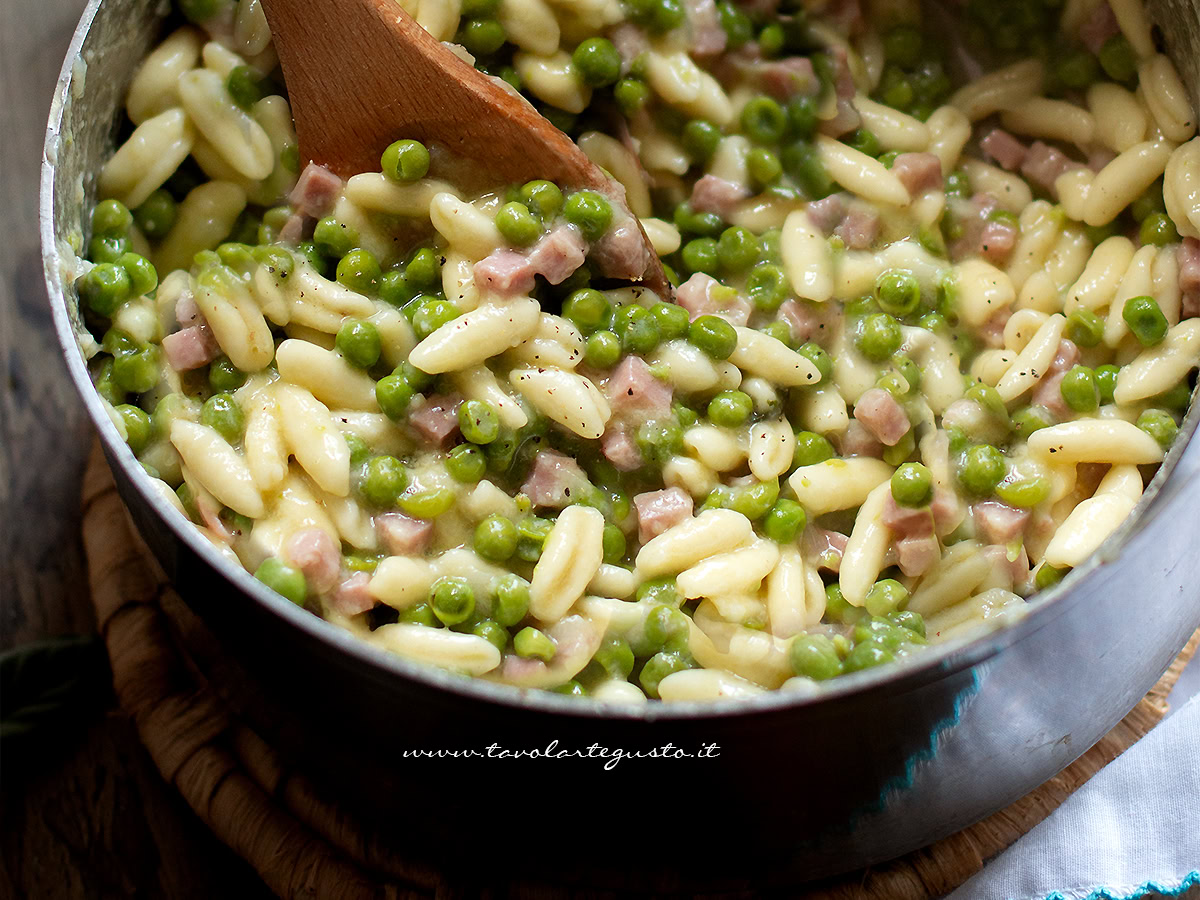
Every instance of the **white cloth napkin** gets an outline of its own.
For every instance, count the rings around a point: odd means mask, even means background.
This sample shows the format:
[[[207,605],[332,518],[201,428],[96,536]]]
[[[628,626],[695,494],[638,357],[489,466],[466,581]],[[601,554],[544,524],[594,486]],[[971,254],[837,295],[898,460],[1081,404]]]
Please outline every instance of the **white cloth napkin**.
[[[1146,896],[1200,896],[1200,694],[1185,703],[1136,744],[1094,776],[1051,815],[949,896],[948,900],[1132,900]]]

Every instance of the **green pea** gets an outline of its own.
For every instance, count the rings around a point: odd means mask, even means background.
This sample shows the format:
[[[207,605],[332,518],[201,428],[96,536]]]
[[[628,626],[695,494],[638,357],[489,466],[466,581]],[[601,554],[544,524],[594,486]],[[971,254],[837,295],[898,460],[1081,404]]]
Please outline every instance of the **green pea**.
[[[739,272],[749,268],[758,260],[761,251],[761,247],[758,240],[752,232],[740,226],[735,226],[727,229],[722,233],[717,245],[718,256],[721,267],[729,271]]]
[[[1108,77],[1117,82],[1125,83],[1131,81],[1137,72],[1137,55],[1128,40],[1122,35],[1118,34],[1108,39],[1101,48],[1098,57],[1101,66]]]
[[[422,340],[459,316],[459,310],[452,302],[437,296],[420,299],[413,315],[412,323],[416,336]]]
[[[817,368],[822,382],[827,382],[832,378],[834,365],[832,357],[822,348],[814,342],[810,341],[800,347],[797,352],[811,361]]]
[[[648,580],[638,586],[635,595],[637,601],[651,601],[658,605],[677,607],[682,603],[684,598],[678,589],[674,576],[665,576]]]
[[[594,289],[586,288],[573,292],[563,305],[563,317],[574,324],[585,334],[591,334],[607,322],[611,313],[611,306],[603,293]]]
[[[553,526],[553,521],[541,517],[531,516],[523,520],[518,524],[519,538],[517,553],[518,557],[527,562],[535,562],[539,559],[544,542]]]
[[[635,665],[635,657],[629,642],[619,637],[608,637],[597,650],[593,658],[598,667],[604,671],[608,677],[623,681],[628,678]]]
[[[413,182],[425,177],[428,172],[430,164],[430,155],[428,149],[416,140],[398,140],[387,147],[381,158],[381,170],[386,177],[397,182]]]
[[[464,16],[473,18],[495,16],[498,12],[500,8],[500,0],[463,0],[460,13]]]
[[[933,484],[930,469],[919,463],[905,463],[894,472],[891,481],[891,494],[897,505],[905,507],[922,507],[927,505],[932,497]]]
[[[776,21],[764,26],[760,32],[758,42],[761,54],[766,58],[774,58],[780,55],[784,47],[785,37],[782,25]]]
[[[1038,567],[1034,577],[1034,582],[1036,590],[1043,590],[1054,585],[1061,581],[1067,572],[1070,571],[1069,567],[1059,568],[1044,562]]]
[[[710,237],[699,237],[689,241],[682,247],[681,256],[684,267],[691,272],[704,272],[713,276],[719,271],[720,263],[718,244],[716,240]]]
[[[753,412],[753,400],[748,394],[739,390],[727,390],[719,393],[710,400],[707,409],[707,416],[712,423],[725,427],[735,428],[745,423]]]
[[[752,99],[743,107],[740,120],[742,132],[752,140],[762,144],[775,144],[783,136],[787,123],[787,116],[783,108],[774,100],[766,96],[760,96]]]
[[[399,460],[389,455],[381,455],[371,459],[365,467],[360,489],[364,497],[373,505],[379,507],[392,507],[408,484],[408,472]]]
[[[995,492],[998,498],[1009,505],[1020,508],[1032,508],[1043,502],[1049,497],[1051,486],[1048,480],[1038,475],[1027,479],[1000,482],[996,487]]]
[[[112,237],[124,237],[133,223],[133,217],[129,210],[121,203],[113,198],[97,203],[92,212],[91,223],[93,236]]]
[[[827,196],[834,191],[834,183],[825,168],[812,144],[806,140],[800,140],[786,146],[782,151],[781,160],[784,169],[795,181],[798,187],[808,200],[817,200]]]
[[[124,267],[109,263],[99,263],[77,281],[77,287],[81,297],[88,307],[100,315],[109,316],[132,295],[132,280]]]
[[[835,454],[834,449],[829,440],[822,435],[811,431],[796,432],[796,442],[793,459],[793,467],[801,467],[818,464],[832,458]]]
[[[132,214],[134,221],[145,235],[152,240],[162,239],[169,232],[175,220],[177,212],[177,203],[168,191],[160,187],[150,195]]]
[[[415,252],[405,267],[404,275],[408,284],[417,291],[427,291],[432,289],[440,282],[441,274],[441,267],[437,256],[434,251],[429,248],[421,248]]]
[[[844,624],[852,624],[860,619],[866,612],[850,604],[845,598],[839,584],[835,583],[826,586],[826,605],[824,617],[830,622]]]
[[[730,505],[734,510],[741,513],[751,520],[756,521],[766,515],[774,506],[778,500],[779,489],[778,481],[773,479],[768,481],[756,482],[750,485],[737,489]]]
[[[663,604],[652,609],[644,622],[643,635],[650,646],[657,650],[664,648],[671,650],[681,650],[686,648],[690,630],[688,617],[674,606]]]
[[[584,83],[592,87],[604,87],[617,81],[621,72],[621,57],[612,42],[602,37],[593,37],[585,40],[577,46],[572,55],[572,63]]]
[[[807,139],[812,137],[818,124],[816,98],[805,95],[796,95],[788,101],[786,108],[787,120],[787,134],[795,138]]]
[[[892,623],[910,631],[915,635],[922,638],[926,637],[926,626],[923,618],[919,613],[909,610],[899,610],[888,615]]]
[[[419,492],[401,495],[396,502],[400,509],[407,514],[413,517],[431,519],[443,515],[453,507],[456,497],[455,492],[449,488],[437,488]]]
[[[134,454],[140,453],[149,442],[152,432],[150,416],[140,408],[129,404],[120,404],[115,407],[115,411],[119,414],[125,427],[127,443]]]
[[[421,625],[427,627],[437,627],[441,624],[435,615],[431,606],[428,602],[422,602],[401,611],[398,619],[400,623]]]
[[[889,650],[895,650],[907,643],[916,643],[913,634],[907,630],[898,626],[886,616],[869,614],[864,618],[860,619],[855,625],[852,633],[853,640],[857,643],[864,642],[873,642]]]
[[[690,326],[689,315],[686,309],[673,303],[661,302],[655,304],[651,309],[651,313],[658,327],[660,335],[663,340],[671,340],[686,336]]]
[[[354,249],[358,242],[358,233],[353,227],[339,221],[332,217],[325,217],[318,221],[314,229],[313,238],[313,243],[319,251],[327,256],[341,258]]]
[[[1012,412],[1011,421],[1013,428],[1017,435],[1024,439],[1036,431],[1054,424],[1044,407],[1036,406],[1027,406]]]
[[[691,210],[687,203],[678,205],[672,218],[682,234],[694,234],[711,237],[718,237],[725,227],[724,222],[718,214],[706,212],[698,212]]]
[[[542,225],[524,204],[517,202],[510,202],[501,207],[495,218],[497,229],[508,242],[516,246],[523,247],[532,244],[542,235]]]
[[[372,253],[362,248],[355,248],[346,253],[338,263],[336,269],[336,280],[349,289],[361,294],[372,295],[377,291],[382,274],[380,265]]]
[[[228,241],[217,246],[216,253],[222,264],[242,276],[248,275],[255,269],[257,262],[254,256],[252,248],[247,244],[234,241]]]
[[[230,443],[235,443],[241,438],[245,423],[244,412],[232,395],[227,393],[218,393],[209,398],[204,404],[201,411],[201,423],[214,429]]]
[[[690,657],[683,652],[662,651],[650,658],[643,667],[639,677],[639,682],[648,696],[652,698],[659,698],[659,685],[667,676],[693,667]]]
[[[634,78],[626,78],[619,81],[614,87],[613,93],[615,101],[623,114],[627,117],[632,117],[647,103],[650,97],[650,90],[644,81]]]
[[[477,636],[482,637],[494,646],[502,653],[507,647],[509,640],[508,630],[493,619],[483,619],[471,626],[471,633]]]
[[[471,444],[460,444],[452,449],[447,455],[445,463],[448,473],[457,481],[463,483],[477,483],[485,474],[487,462],[483,452],[478,446]]]
[[[1177,242],[1181,239],[1173,221],[1165,213],[1156,213],[1146,217],[1141,224],[1139,232],[1140,240],[1143,245],[1152,245],[1160,248]]]
[[[843,665],[846,672],[857,672],[894,661],[895,655],[879,642],[874,640],[869,640],[858,644],[854,647],[844,661]]]
[[[904,434],[898,443],[892,446],[885,446],[882,455],[883,461],[892,467],[897,467],[909,459],[914,453],[916,449],[916,442],[912,429]]]
[[[800,634],[794,638],[789,648],[789,660],[793,671],[796,675],[822,681],[835,677],[843,672],[843,666],[832,640],[823,634]]]
[[[921,31],[917,27],[906,24],[901,24],[890,29],[883,35],[883,49],[887,61],[904,68],[911,68],[919,62],[922,56],[923,46],[923,37]]]
[[[1152,437],[1165,449],[1172,444],[1178,432],[1178,426],[1171,414],[1159,409],[1148,409],[1140,414],[1136,422],[1137,427]]]
[[[587,696],[587,691],[579,681],[572,679],[563,684],[547,689],[553,693],[576,697]]]
[[[875,294],[879,307],[883,312],[899,317],[906,316],[916,311],[921,301],[921,290],[919,282],[911,272],[901,269],[891,269],[882,273],[876,281]]]
[[[777,154],[768,148],[762,147],[754,147],[748,152],[746,160],[747,170],[752,184],[756,189],[761,190],[776,182],[782,173],[782,164]]]
[[[225,87],[237,106],[245,110],[249,110],[263,97],[263,93],[258,75],[253,69],[245,65],[240,65],[233,68],[226,78]]]
[[[336,335],[335,344],[336,348],[351,365],[361,369],[369,369],[377,363],[381,353],[381,339],[377,328],[372,322],[356,319],[348,319],[343,322]],[[378,395],[379,389],[377,384],[376,392]]]
[[[899,582],[890,578],[877,581],[868,592],[865,602],[865,607],[871,616],[885,616],[900,609],[908,601],[909,591]]]
[[[1076,412],[1094,412],[1099,406],[1099,396],[1093,371],[1088,367],[1081,365],[1074,365],[1064,376],[1060,384],[1060,393],[1067,406]]]
[[[606,233],[612,222],[612,206],[598,191],[584,190],[571,194],[566,202],[563,214],[568,222],[577,226],[589,241],[596,241]]]
[[[267,557],[254,572],[254,577],[285,598],[298,606],[302,606],[306,600],[308,589],[305,577],[301,571],[285,564],[275,557]]]
[[[1066,87],[1076,89],[1083,89],[1095,82],[1099,74],[1100,65],[1095,56],[1085,50],[1081,49],[1064,55],[1056,62],[1055,73],[1059,81]]]
[[[557,649],[553,641],[541,631],[531,626],[527,626],[517,633],[513,641],[513,649],[520,658],[536,658],[548,662],[554,657]]]
[[[346,442],[350,455],[350,462],[352,467],[356,467],[360,466],[367,461],[371,452],[367,443],[359,436],[352,432],[344,432],[343,436]]]
[[[759,330],[763,333],[779,341],[791,349],[795,349],[792,339],[793,335],[792,331],[789,325],[783,321],[777,320],[764,325]]]
[[[1084,307],[1078,307],[1068,317],[1064,333],[1066,337],[1081,347],[1089,348],[1097,346],[1102,339],[1105,327],[1104,321],[1092,311]]]
[[[494,407],[486,401],[468,400],[459,405],[458,420],[460,429],[464,438],[474,444],[483,445],[491,443],[499,437],[500,431],[499,416]]]
[[[653,5],[654,13],[650,24],[653,30],[660,32],[666,32],[683,25],[686,20],[686,12],[680,0],[657,0]]]
[[[885,313],[877,313],[866,317],[862,322],[861,329],[857,339],[857,345],[860,352],[870,360],[876,362],[883,362],[898,350],[903,340],[899,324],[892,316]]]
[[[492,617],[506,628],[517,624],[527,615],[530,598],[530,585],[526,580],[512,573],[497,577],[490,586],[490,593],[492,600]]]
[[[178,6],[181,12],[192,22],[203,22],[216,16],[221,10],[223,4],[218,0],[178,0]]]
[[[500,22],[493,17],[465,19],[460,25],[456,39],[475,57],[486,57],[498,51],[505,44],[506,34]]]
[[[508,559],[515,553],[519,537],[517,527],[510,519],[494,513],[481,521],[476,527],[474,534],[474,546],[476,553],[485,559],[495,562],[502,562]]]
[[[627,545],[626,537],[619,527],[613,524],[609,523],[604,526],[602,541],[604,562],[611,565],[619,563],[625,556]]]
[[[766,536],[777,543],[786,544],[793,543],[803,531],[807,523],[807,516],[802,505],[795,501],[786,498],[778,500],[764,518],[763,529]]]
[[[1155,405],[1179,411],[1186,409],[1191,399],[1191,388],[1186,379],[1166,391],[1151,399]]]
[[[661,337],[656,319],[647,308],[632,304],[618,309],[614,323],[614,330],[620,338],[623,349],[642,354],[650,353],[659,343]]]
[[[636,442],[643,459],[650,463],[665,465],[672,457],[681,453],[683,448],[682,429],[678,424],[670,420],[656,420],[639,424],[636,436]]]
[[[298,243],[296,250],[300,255],[312,268],[316,273],[325,276],[327,273],[328,267],[327,262],[321,251],[317,248],[314,242],[309,241]]]
[[[295,261],[289,252],[279,247],[263,246],[252,247],[252,256],[255,262],[266,270],[277,282],[281,282],[290,277],[294,269]]]
[[[113,359],[112,374],[114,382],[123,390],[130,393],[139,394],[147,392],[157,385],[160,377],[159,352],[155,346],[146,346],[133,352],[123,354]]]
[[[964,455],[958,473],[959,480],[968,492],[977,496],[986,496],[992,493],[996,486],[1003,478],[1006,472],[1006,464],[1003,454],[995,447],[985,444],[979,444],[969,448]]]
[[[1124,321],[1141,344],[1148,347],[1156,345],[1164,339],[1169,327],[1169,323],[1155,299],[1149,296],[1139,296],[1128,299],[1125,303],[1122,312]]]
[[[733,326],[723,318],[711,315],[703,315],[696,318],[689,326],[688,335],[689,341],[713,359],[722,360],[726,359],[733,353],[737,343],[737,334]]]
[[[474,591],[464,577],[448,576],[437,579],[431,587],[429,593],[429,602],[435,616],[444,624],[448,626],[459,624],[469,619],[475,608]]]
[[[547,222],[555,218],[562,209],[564,200],[561,190],[552,182],[544,180],[534,180],[524,184],[520,191],[521,200],[529,210]]]
[[[789,292],[789,283],[786,275],[780,266],[767,263],[761,263],[753,268],[746,282],[746,290],[751,300],[757,308],[765,312],[775,312],[787,297]]]
[[[391,419],[395,421],[403,420],[414,396],[413,389],[402,375],[393,374],[383,378],[376,383],[375,390],[376,399],[382,411]]]
[[[599,369],[608,369],[615,365],[621,357],[621,341],[612,331],[602,330],[590,335],[585,346],[585,359],[589,365]]]
[[[854,149],[872,157],[877,157],[884,151],[877,136],[868,129],[860,128],[850,134],[845,142]]]

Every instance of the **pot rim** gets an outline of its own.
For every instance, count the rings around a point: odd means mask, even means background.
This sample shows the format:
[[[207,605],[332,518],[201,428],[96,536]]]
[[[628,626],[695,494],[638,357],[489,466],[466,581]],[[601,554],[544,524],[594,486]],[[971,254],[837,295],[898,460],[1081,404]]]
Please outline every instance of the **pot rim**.
[[[90,378],[68,310],[69,304],[78,302],[60,276],[62,257],[55,232],[54,196],[61,125],[74,83],[75,66],[103,0],[89,0],[73,35],[52,98],[44,145],[40,181],[39,215],[44,277],[56,337],[73,383],[99,433],[109,460],[119,466],[145,503],[172,534],[235,589],[287,626],[339,652],[343,663],[354,664],[377,679],[402,679],[469,700],[593,721],[616,720],[651,723],[661,721],[732,718],[819,707],[868,692],[899,694],[979,665],[1069,611],[1086,596],[1088,583],[1105,563],[1116,561],[1129,541],[1161,515],[1171,499],[1173,483],[1162,489],[1184,458],[1200,466],[1200,443],[1193,440],[1200,416],[1195,392],[1176,439],[1130,516],[1083,564],[1070,572],[1059,584],[1039,593],[1017,620],[974,636],[927,649],[904,661],[836,678],[810,691],[774,690],[746,699],[629,705],[607,704],[587,698],[574,698],[457,675],[382,650],[278,595],[244,569],[229,562],[163,498],[151,490],[144,472],[108,416]]]

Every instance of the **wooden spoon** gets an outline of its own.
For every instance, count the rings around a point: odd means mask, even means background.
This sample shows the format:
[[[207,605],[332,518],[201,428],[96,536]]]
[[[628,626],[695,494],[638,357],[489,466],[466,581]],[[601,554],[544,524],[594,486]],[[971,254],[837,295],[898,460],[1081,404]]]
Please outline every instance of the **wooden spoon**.
[[[547,178],[568,189],[592,188],[601,191],[632,219],[647,251],[639,273],[612,271],[604,274],[641,282],[664,297],[670,291],[660,262],[636,218],[625,207],[622,188],[609,178],[566,136],[520,98],[465,62],[422,28],[393,0],[262,0],[283,70],[302,155],[343,177],[379,169],[381,152],[399,137],[445,146],[453,155],[476,162],[490,176],[511,183]]]

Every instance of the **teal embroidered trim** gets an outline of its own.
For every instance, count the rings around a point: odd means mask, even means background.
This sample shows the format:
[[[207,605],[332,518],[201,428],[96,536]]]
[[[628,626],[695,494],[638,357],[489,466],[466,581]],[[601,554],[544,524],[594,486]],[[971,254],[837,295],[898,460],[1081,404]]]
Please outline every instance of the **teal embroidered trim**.
[[[1152,893],[1161,895],[1165,897],[1179,897],[1186,891],[1194,887],[1200,886],[1200,870],[1192,870],[1176,888],[1171,888],[1156,882],[1146,882],[1128,894],[1117,892],[1105,887],[1097,888],[1086,896],[1083,900],[1138,900]],[[1057,891],[1045,897],[1045,900],[1068,900],[1067,896]]]

